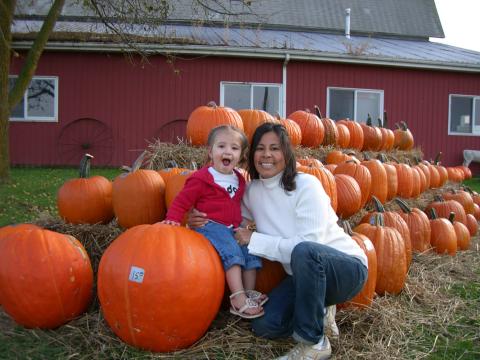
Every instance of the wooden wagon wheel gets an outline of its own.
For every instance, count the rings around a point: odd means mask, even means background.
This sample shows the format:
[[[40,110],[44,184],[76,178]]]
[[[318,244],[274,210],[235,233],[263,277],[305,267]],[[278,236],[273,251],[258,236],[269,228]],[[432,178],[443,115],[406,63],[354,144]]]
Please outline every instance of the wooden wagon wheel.
[[[72,121],[61,129],[57,142],[57,148],[59,157],[63,165],[77,165],[84,154],[89,153],[95,157],[95,165],[109,165],[112,159],[114,150],[114,142],[113,133],[109,126],[103,122],[92,118],[82,118]]]
[[[176,119],[162,125],[155,133],[153,137],[155,140],[157,139],[163,142],[174,143],[178,143],[185,140],[186,129],[187,119]]]

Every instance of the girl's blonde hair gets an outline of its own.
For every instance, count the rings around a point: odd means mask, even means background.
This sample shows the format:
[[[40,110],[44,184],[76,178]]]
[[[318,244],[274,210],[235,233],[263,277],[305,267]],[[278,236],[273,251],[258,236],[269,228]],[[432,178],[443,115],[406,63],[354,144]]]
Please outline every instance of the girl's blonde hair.
[[[237,133],[240,139],[241,151],[239,162],[239,166],[246,162],[247,158],[248,140],[246,136],[243,131],[236,127],[231,125],[220,125],[210,130],[207,140],[207,145],[210,149],[212,147],[215,141],[217,135],[221,132],[226,132],[231,131]],[[211,161],[209,154],[207,154],[206,164]]]

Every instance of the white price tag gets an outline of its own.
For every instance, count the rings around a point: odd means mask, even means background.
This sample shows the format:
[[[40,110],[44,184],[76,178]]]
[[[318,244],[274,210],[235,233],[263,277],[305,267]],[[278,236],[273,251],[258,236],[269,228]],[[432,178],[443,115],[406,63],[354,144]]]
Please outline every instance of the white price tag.
[[[144,269],[134,266],[132,266],[130,271],[129,280],[133,282],[142,283],[143,281],[145,272]]]

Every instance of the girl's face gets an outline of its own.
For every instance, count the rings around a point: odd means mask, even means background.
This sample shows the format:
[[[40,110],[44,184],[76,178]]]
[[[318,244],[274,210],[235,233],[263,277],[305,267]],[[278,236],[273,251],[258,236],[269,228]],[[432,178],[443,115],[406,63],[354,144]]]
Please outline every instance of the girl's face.
[[[239,162],[242,150],[241,143],[241,136],[234,131],[220,131],[215,137],[213,145],[209,148],[209,157],[213,164],[214,169],[223,174],[232,174],[234,169]]]
[[[284,170],[286,166],[285,158],[278,135],[273,132],[268,132],[263,135],[254,151],[254,165],[261,178],[270,178],[275,176]]]

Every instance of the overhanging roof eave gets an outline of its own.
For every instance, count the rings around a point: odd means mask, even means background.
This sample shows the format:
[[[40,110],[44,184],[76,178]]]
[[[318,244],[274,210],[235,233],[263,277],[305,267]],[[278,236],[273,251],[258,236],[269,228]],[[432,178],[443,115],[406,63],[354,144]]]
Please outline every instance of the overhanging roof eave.
[[[157,44],[138,44],[137,47],[150,54],[162,54],[169,53],[191,55],[201,55],[256,58],[275,59],[284,59],[288,53],[291,61],[297,60],[323,62],[335,62],[348,64],[369,65],[436,70],[446,71],[467,72],[480,73],[480,65],[467,65],[451,62],[420,61],[407,59],[382,57],[378,56],[357,56],[335,53],[285,49],[248,48],[244,47],[193,45]],[[45,46],[45,50],[56,51],[106,52],[131,52],[136,50],[131,49],[124,45],[95,42],[50,42]],[[32,41],[13,41],[12,48],[19,50],[28,50],[32,45]]]

